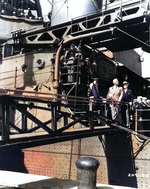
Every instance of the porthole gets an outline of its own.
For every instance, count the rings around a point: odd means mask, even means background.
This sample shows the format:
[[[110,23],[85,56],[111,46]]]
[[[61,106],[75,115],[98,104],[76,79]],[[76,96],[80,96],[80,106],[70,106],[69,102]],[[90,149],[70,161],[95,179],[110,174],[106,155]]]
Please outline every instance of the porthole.
[[[38,69],[43,69],[45,66],[45,61],[41,58],[36,61],[36,65]]]

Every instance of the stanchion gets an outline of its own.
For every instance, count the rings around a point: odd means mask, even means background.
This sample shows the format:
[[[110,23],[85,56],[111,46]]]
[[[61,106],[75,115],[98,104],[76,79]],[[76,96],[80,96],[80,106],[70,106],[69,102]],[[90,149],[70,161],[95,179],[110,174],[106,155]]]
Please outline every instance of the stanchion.
[[[77,181],[78,189],[96,189],[96,182],[97,174],[97,170],[99,166],[99,161],[91,157],[83,157],[76,161],[77,171]]]

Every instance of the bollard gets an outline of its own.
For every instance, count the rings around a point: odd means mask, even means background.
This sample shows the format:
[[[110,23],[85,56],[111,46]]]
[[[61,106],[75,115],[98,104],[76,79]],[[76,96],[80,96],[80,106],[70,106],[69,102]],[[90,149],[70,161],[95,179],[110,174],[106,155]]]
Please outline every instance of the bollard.
[[[91,157],[85,157],[81,158],[76,161],[77,171],[77,181],[78,189],[96,189],[96,184],[97,170],[99,166],[99,161]]]

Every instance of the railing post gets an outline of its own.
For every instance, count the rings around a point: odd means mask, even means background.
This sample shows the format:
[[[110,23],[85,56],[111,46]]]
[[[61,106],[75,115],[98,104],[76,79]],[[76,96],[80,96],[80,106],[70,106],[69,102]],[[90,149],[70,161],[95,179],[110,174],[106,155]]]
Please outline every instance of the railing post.
[[[99,166],[99,161],[91,157],[83,157],[81,158],[76,161],[77,171],[77,181],[78,189],[96,189],[97,172],[97,170]]]
[[[51,105],[52,111],[51,109],[52,115],[52,129],[55,133],[57,130],[57,107],[56,103],[52,103]]]
[[[2,141],[3,139],[6,143],[9,139],[9,105],[6,99],[2,102]]]
[[[138,114],[138,110],[136,108],[135,110],[135,132],[137,132],[138,128],[138,122],[137,124],[138,119],[138,115],[136,114]]]
[[[22,113],[22,130],[26,132],[27,130],[27,116]],[[24,111],[27,111],[27,108],[26,107],[22,107],[26,110]]]
[[[14,88],[16,89],[17,77],[17,71],[18,71],[16,66],[15,71],[15,79]]]
[[[91,130],[93,130],[94,129],[93,116],[91,115],[89,115],[89,125]],[[93,101],[94,103],[94,97],[92,97],[94,96],[90,97],[89,104],[89,111],[92,111]]]
[[[126,126],[129,127],[130,127],[130,118],[129,115],[130,117],[129,112],[129,105],[127,105],[126,114]]]
[[[94,103],[94,97],[92,95],[89,100],[89,111],[92,111],[93,101]]]

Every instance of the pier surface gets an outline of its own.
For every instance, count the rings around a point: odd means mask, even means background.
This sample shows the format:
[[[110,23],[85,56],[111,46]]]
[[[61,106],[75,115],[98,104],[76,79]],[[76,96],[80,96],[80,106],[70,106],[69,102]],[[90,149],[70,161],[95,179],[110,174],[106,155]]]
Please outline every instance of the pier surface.
[[[57,189],[77,189],[77,185],[76,181],[62,179],[54,178],[46,176],[36,175],[31,174],[14,172],[10,171],[0,171],[0,188],[6,188],[8,189],[13,188],[26,189],[24,188],[40,189],[44,188]],[[97,184],[97,189],[135,189],[135,188],[119,186],[107,185],[101,184]]]

